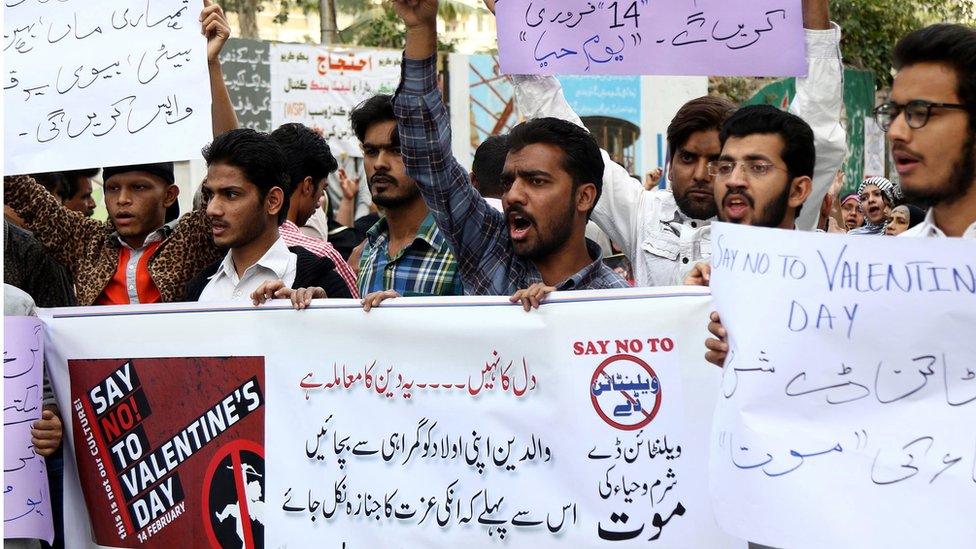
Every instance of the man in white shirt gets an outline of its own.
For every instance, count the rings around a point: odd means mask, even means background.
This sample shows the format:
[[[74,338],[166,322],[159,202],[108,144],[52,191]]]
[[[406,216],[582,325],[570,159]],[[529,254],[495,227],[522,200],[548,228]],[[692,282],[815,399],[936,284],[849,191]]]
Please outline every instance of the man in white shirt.
[[[324,287],[329,297],[351,297],[350,289],[336,271],[335,264],[327,257],[319,257],[300,247],[288,248],[279,233],[278,226],[285,220],[290,192],[285,155],[280,146],[266,134],[247,129],[238,129],[220,135],[202,152],[209,169],[203,188],[207,213],[212,223],[214,241],[219,247],[230,248],[222,260],[208,267],[188,284],[186,299],[204,301],[251,301],[251,294],[266,282],[281,279],[288,288],[295,284]]]
[[[720,155],[719,128],[735,107],[729,102],[710,97],[692,100],[679,111],[668,130],[670,166],[667,176],[672,188],[647,190],[621,166],[611,161],[605,152],[604,192],[591,217],[632,261],[637,286],[679,285],[696,263],[710,257],[710,224],[716,212],[711,190],[712,179],[706,172],[706,164]],[[829,22],[827,0],[802,0],[809,69],[808,78],[796,78],[796,94],[789,111],[802,117],[814,129],[817,157],[812,191],[795,224],[799,229],[814,230],[818,218],[819,206],[846,154],[846,134],[840,123],[843,69],[839,52],[840,28]],[[583,125],[565,99],[557,79],[545,76],[513,76],[517,106],[525,118],[552,116]]]
[[[957,237],[976,239],[976,29],[962,25],[938,24],[915,31],[900,39],[893,52],[896,75],[889,100],[875,110],[876,120],[888,134],[895,166],[901,178],[901,186],[908,202],[929,206],[925,221],[900,235],[919,237]]]

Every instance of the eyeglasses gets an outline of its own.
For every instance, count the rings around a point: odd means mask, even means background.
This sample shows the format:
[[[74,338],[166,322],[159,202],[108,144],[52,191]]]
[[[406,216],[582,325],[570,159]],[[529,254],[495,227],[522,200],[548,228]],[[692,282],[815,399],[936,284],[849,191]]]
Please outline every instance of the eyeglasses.
[[[968,111],[973,109],[972,105],[945,103],[935,103],[923,100],[913,100],[903,105],[890,101],[882,104],[874,109],[874,118],[883,131],[887,132],[900,114],[904,111],[907,125],[913,129],[920,129],[927,124],[933,108],[955,109]]]
[[[719,179],[724,179],[729,177],[734,173],[735,169],[738,165],[742,165],[744,169],[744,173],[747,178],[762,178],[769,174],[770,171],[776,169],[786,171],[786,170],[766,161],[755,160],[739,161],[721,161],[711,161],[707,165],[708,174]]]

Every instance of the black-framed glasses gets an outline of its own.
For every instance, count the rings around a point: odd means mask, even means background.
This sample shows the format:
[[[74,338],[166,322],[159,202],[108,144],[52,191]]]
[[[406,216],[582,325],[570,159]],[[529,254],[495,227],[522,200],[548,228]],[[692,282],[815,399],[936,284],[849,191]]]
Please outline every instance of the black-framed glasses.
[[[933,108],[957,109],[969,111],[973,109],[972,105],[948,103],[935,103],[923,100],[913,100],[904,105],[890,101],[883,103],[874,109],[874,118],[883,131],[887,132],[897,117],[904,112],[907,125],[913,129],[920,129],[927,124]]]
[[[777,169],[783,169],[769,162],[758,160],[734,161],[720,160],[707,163],[708,174],[719,179],[729,178],[732,175],[737,165],[743,166],[746,177],[753,178],[762,178],[769,174],[770,171]]]

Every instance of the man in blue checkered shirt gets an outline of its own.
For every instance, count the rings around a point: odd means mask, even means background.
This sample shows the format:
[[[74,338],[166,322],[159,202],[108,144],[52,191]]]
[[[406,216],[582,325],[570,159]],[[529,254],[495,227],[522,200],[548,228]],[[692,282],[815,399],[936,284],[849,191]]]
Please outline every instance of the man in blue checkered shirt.
[[[509,188],[503,198],[504,214],[490,207],[471,184],[468,174],[451,154],[450,119],[437,86],[436,61],[437,0],[395,0],[395,9],[407,26],[401,84],[393,100],[402,153],[408,175],[415,180],[439,228],[454,251],[467,295],[511,295],[528,309],[552,291],[617,288],[629,287],[623,279],[602,263],[599,245],[585,239],[585,227],[589,216],[601,193],[604,164],[597,143],[586,130],[567,122],[551,118],[535,119],[516,126],[510,134],[510,148],[501,179]]]

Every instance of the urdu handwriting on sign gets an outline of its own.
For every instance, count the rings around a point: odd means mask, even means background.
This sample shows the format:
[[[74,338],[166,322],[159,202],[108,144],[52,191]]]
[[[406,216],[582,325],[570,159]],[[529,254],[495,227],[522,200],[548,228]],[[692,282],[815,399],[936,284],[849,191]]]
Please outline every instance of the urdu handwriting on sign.
[[[512,528],[546,528],[551,534],[556,534],[562,530],[568,520],[575,525],[577,521],[576,503],[561,506],[559,511],[545,513],[545,519],[541,519],[542,513],[521,509],[507,512],[501,511],[506,497],[495,499],[490,497],[487,489],[478,490],[472,497],[457,498],[456,490],[461,480],[456,479],[447,486],[443,493],[443,502],[439,501],[440,494],[433,494],[416,499],[399,496],[399,488],[378,496],[368,492],[349,494],[346,475],[336,481],[331,496],[321,499],[315,497],[311,488],[307,489],[307,501],[297,505],[293,503],[293,487],[285,490],[282,510],[289,513],[307,513],[313,523],[320,517],[328,521],[338,513],[344,512],[349,517],[373,518],[377,521],[384,519],[421,525],[429,521],[444,529],[450,525],[479,524],[487,527],[488,536],[497,535],[501,540],[507,536],[509,524]]]
[[[871,478],[872,482],[877,485],[892,485],[913,478],[925,469],[924,476],[936,471],[928,480],[928,484],[932,484],[941,475],[962,460],[962,456],[953,457],[949,452],[944,453],[941,458],[936,458],[925,461],[936,442],[933,436],[922,436],[910,441],[895,452],[878,450],[872,463]],[[934,467],[930,466],[931,461],[937,462]],[[974,468],[976,468],[976,456],[974,456]]]
[[[642,534],[646,524],[641,524],[638,528],[626,530],[605,529],[600,521],[597,525],[599,538],[609,541],[624,541],[637,538]],[[676,516],[683,516],[686,510],[682,503],[678,502],[673,510],[666,519],[662,517],[660,513],[656,513],[652,519],[652,526],[659,530],[647,541],[654,541],[660,538],[664,527]],[[630,521],[630,517],[625,513],[619,513],[613,512],[610,516],[611,523],[625,525]]]
[[[634,438],[634,444],[625,447],[619,436],[616,440],[615,448],[615,456],[613,451],[598,453],[595,446],[587,455],[588,459],[595,460],[611,459],[616,460],[622,459],[627,463],[634,463],[643,453],[640,448],[646,443],[646,456],[652,460],[659,456],[664,456],[666,460],[674,460],[681,456],[682,449],[680,445],[671,447],[667,439],[667,435],[663,436],[663,444],[661,439],[656,439],[652,445],[649,441],[642,440],[644,431],[640,430]]]
[[[138,99],[136,95],[127,96],[109,105],[112,112],[96,112],[84,113],[83,118],[70,117],[63,108],[49,113],[47,119],[48,127],[44,128],[44,121],[38,125],[35,137],[38,143],[50,142],[64,135],[72,139],[79,137],[90,129],[92,137],[101,137],[115,129],[124,110],[126,114],[123,128],[130,134],[136,134],[153,124],[160,114],[164,114],[162,120],[168,125],[176,124],[190,117],[194,112],[191,107],[181,107],[176,93],[165,97],[165,102],[157,104],[155,111],[136,105]],[[136,118],[135,112],[152,112],[148,120],[141,121]],[[20,132],[19,137],[29,136],[29,132]],[[84,125],[78,128],[79,120],[83,120]]]
[[[775,366],[771,364],[769,359],[765,351],[761,351],[755,364],[736,365],[737,354],[734,347],[731,347],[725,364],[722,383],[723,389],[723,396],[728,399],[735,395],[739,382],[739,375],[742,373],[766,373],[771,374],[775,373]]]
[[[129,28],[137,28],[141,26],[150,29],[163,25],[168,29],[179,30],[183,28],[183,20],[188,8],[188,1],[183,1],[182,6],[172,13],[159,15],[150,12],[152,0],[146,0],[145,10],[140,11],[127,8],[123,10],[114,10],[109,18],[101,24],[95,22],[82,20],[76,10],[70,17],[52,18],[48,20],[39,18],[29,24],[14,28],[10,34],[5,33],[4,51],[11,49],[20,54],[30,53],[37,45],[35,41],[42,40],[49,44],[57,44],[63,40],[70,39],[81,41],[93,36],[103,36],[106,32],[119,31]]]
[[[873,392],[865,379],[863,384],[850,377],[856,372],[853,367],[843,362],[839,371],[834,372],[841,380],[831,377],[831,381],[814,383],[808,382],[808,373],[802,370],[787,382],[784,389],[786,396],[800,397],[822,393],[827,404],[840,405],[860,400],[873,394],[880,404],[889,405],[916,395],[926,387],[930,378],[937,375],[936,368],[941,370],[943,384],[940,388],[948,405],[956,407],[976,402],[976,372],[970,367],[963,367],[965,372],[953,372],[949,361],[944,353],[939,356],[933,355],[922,355],[911,358],[912,368],[905,368],[890,361],[879,361],[874,369]]]
[[[524,29],[518,33],[518,41],[532,43],[530,33],[539,33],[535,41],[534,58],[540,67],[547,67],[551,62],[582,54],[586,61],[585,71],[589,72],[594,64],[603,64],[623,61],[628,47],[635,56],[646,52],[639,26],[642,8],[650,5],[648,0],[632,0],[624,10],[618,2],[588,2],[586,11],[548,11],[546,6],[539,7],[530,1],[524,15]],[[704,10],[687,16],[684,29],[672,36],[655,39],[655,44],[673,47],[681,47],[712,42],[721,43],[730,50],[741,50],[756,44],[764,34],[775,30],[775,21],[787,21],[786,9],[767,10],[763,15],[764,23],[752,28],[741,22],[728,23],[716,18],[708,28],[709,17]],[[557,43],[553,48],[552,41],[565,40],[565,29],[574,29],[588,16],[597,12],[602,25],[591,22],[583,28],[599,31],[575,43]]]
[[[719,447],[728,446],[730,459],[735,467],[744,470],[761,469],[764,474],[769,477],[780,477],[797,470],[804,464],[807,458],[814,458],[844,451],[842,445],[838,442],[824,449],[818,449],[806,452],[801,452],[790,448],[787,458],[782,465],[774,458],[772,453],[760,451],[755,454],[749,446],[734,442],[732,433],[724,432],[720,436]]]
[[[509,393],[516,397],[522,397],[537,387],[536,375],[531,374],[524,357],[520,369],[512,360],[504,368],[501,364],[501,357],[495,352],[495,362],[487,362],[476,377],[468,376],[467,381],[449,380],[419,380],[411,378],[403,372],[396,372],[394,380],[395,367],[391,365],[386,370],[376,369],[376,361],[351,374],[344,364],[340,370],[337,364],[333,365],[332,379],[327,382],[315,382],[313,373],[306,374],[299,382],[299,388],[305,391],[305,399],[309,399],[311,390],[323,389],[327,390],[340,389],[348,390],[360,385],[366,390],[391,399],[398,394],[401,398],[410,399],[417,390],[432,394],[444,394],[459,393],[474,397],[486,392]]]
[[[27,516],[33,513],[36,513],[43,516],[42,505],[44,498],[42,493],[38,493],[37,497],[27,497],[24,501],[24,505],[22,509],[27,509],[17,516],[8,517],[5,512],[4,521],[6,523],[14,522]],[[12,505],[13,502],[9,502],[5,500],[5,504],[10,507],[15,507],[17,512],[19,512],[22,507],[18,506]],[[6,494],[13,491],[13,486],[7,486],[4,493]]]

